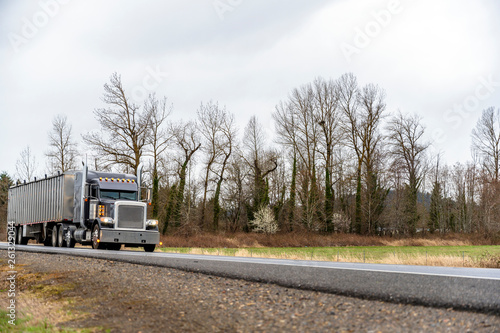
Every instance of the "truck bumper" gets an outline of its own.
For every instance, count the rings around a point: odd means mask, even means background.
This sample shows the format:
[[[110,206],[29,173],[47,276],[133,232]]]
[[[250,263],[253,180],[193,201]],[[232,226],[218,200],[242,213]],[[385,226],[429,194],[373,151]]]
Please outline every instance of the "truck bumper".
[[[147,231],[143,230],[137,231],[133,231],[117,230],[102,228],[101,230],[100,241],[103,243],[115,243],[126,244],[132,246],[140,246],[150,244],[158,244],[160,239],[160,235],[158,231]]]

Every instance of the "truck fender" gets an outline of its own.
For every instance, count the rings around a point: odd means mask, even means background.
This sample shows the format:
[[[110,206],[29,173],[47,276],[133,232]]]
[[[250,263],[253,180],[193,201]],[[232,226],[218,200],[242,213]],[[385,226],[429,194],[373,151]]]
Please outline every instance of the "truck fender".
[[[102,226],[100,220],[97,220],[96,218],[92,224],[92,226],[90,230],[92,231],[95,225],[98,224],[100,229],[102,229]]]

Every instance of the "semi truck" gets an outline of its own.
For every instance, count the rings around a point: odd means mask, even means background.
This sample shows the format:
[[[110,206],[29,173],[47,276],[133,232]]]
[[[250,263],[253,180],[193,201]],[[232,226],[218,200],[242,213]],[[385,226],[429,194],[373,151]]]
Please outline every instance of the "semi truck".
[[[47,246],[62,247],[74,247],[76,243],[90,245],[95,249],[119,250],[122,245],[130,247],[143,247],[146,252],[153,252],[160,239],[157,220],[147,218],[147,206],[150,196],[149,190],[141,191],[142,179],[142,164],[138,169],[137,175],[92,171],[84,164],[82,170],[61,172],[56,175],[18,184],[9,188],[7,222],[10,227],[15,226],[15,243],[25,245],[32,239]],[[147,192],[144,199],[141,199],[141,192]]]

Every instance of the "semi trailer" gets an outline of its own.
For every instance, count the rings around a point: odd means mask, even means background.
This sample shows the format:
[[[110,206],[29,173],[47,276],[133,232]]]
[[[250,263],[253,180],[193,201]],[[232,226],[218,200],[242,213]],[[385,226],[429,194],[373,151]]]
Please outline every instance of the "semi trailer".
[[[74,247],[76,243],[90,245],[95,249],[119,250],[122,245],[130,247],[143,247],[146,252],[153,252],[160,239],[157,220],[147,219],[147,204],[150,198],[149,189],[144,199],[141,198],[142,164],[138,169],[137,175],[92,171],[84,164],[82,170],[61,172],[57,175],[15,185],[9,188],[7,222],[9,227],[15,227],[15,243],[25,245],[32,239],[47,246],[62,247]]]

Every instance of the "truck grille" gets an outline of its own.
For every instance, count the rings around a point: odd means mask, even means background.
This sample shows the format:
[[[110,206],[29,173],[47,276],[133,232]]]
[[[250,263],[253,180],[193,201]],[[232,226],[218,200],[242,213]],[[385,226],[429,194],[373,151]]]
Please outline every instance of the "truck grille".
[[[120,205],[118,209],[118,217],[117,228],[141,229],[145,228],[144,227],[144,207],[136,206],[132,206]]]

